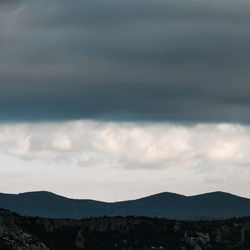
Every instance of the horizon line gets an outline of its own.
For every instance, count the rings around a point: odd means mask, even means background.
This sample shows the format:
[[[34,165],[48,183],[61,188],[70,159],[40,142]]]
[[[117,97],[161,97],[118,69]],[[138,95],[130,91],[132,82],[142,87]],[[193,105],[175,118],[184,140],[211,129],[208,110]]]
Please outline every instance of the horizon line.
[[[131,201],[142,199],[158,195],[164,194],[168,194],[172,195],[181,196],[184,198],[187,198],[200,196],[210,194],[221,193],[237,197],[246,199],[250,199],[249,197],[247,197],[239,195],[234,194],[229,192],[217,190],[216,191],[212,191],[190,195],[186,195],[174,192],[170,192],[166,191],[161,192],[138,197],[139,198],[130,199],[115,201],[106,201],[88,198],[70,198],[70,197],[59,194],[56,193],[51,191],[45,190],[33,190],[35,191],[30,191],[18,193],[10,193],[0,192],[0,195],[23,195],[33,193],[47,193],[64,198],[72,200],[87,200],[100,202],[107,203],[118,203],[122,202]]]

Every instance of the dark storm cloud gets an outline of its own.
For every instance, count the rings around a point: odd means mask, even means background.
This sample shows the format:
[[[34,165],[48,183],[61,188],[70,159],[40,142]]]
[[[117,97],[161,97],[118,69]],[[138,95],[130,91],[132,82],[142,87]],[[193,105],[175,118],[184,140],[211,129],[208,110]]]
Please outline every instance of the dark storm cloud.
[[[245,0],[232,1],[158,0],[142,0],[132,1],[102,0],[88,1],[78,0],[70,2],[63,0],[14,0],[16,1],[0,1],[0,114],[2,120],[40,120],[77,119],[86,118],[116,120],[137,120],[214,121],[250,122],[250,72],[250,4]]]
[[[0,13],[2,13],[4,11],[10,11],[19,7],[22,2],[22,0],[1,0],[0,3]]]

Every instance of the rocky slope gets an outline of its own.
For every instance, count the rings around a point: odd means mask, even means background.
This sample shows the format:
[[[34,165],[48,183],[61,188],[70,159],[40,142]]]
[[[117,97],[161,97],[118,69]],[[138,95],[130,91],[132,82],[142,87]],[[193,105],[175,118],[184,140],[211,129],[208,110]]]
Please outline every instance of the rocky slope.
[[[24,217],[6,210],[0,209],[0,249],[9,250],[75,250],[79,249],[96,250],[111,250],[115,249],[128,250],[136,249],[144,250],[148,249],[161,250],[180,250],[233,249],[237,250],[250,249],[250,217],[245,218],[211,221],[179,221],[155,218],[139,217],[112,217],[92,218],[80,220],[64,219],[50,219],[35,217]]]

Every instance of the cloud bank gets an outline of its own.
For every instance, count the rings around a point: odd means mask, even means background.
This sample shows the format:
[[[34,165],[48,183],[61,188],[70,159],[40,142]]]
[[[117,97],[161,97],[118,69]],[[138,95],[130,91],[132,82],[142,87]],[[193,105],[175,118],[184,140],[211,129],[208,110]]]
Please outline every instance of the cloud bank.
[[[250,182],[249,177],[250,171],[249,167],[250,163],[249,151],[250,145],[250,127],[239,125],[222,123],[218,124],[208,124],[202,123],[191,126],[170,123],[114,122],[91,121],[81,120],[82,121],[30,123],[0,123],[0,159],[1,163],[0,174],[1,178],[0,187],[1,192],[15,193],[36,190],[49,190],[69,197],[82,198],[90,198],[109,201],[132,199],[164,191],[175,192],[190,195],[217,190],[221,190],[249,197]]]
[[[150,123],[113,123],[90,121],[71,121],[71,122],[32,124],[6,124],[0,126],[0,149],[4,154],[18,157],[22,159],[50,163],[58,163],[62,162],[76,166],[88,168],[102,166],[112,166],[116,168],[127,169],[142,169],[153,170],[173,168],[182,169],[186,169],[195,168],[204,171],[209,171],[209,167],[245,166],[249,166],[250,162],[249,152],[250,144],[250,128],[245,126],[226,124],[200,124],[193,126],[176,125],[167,123],[158,124]]]
[[[213,1],[155,0],[119,1],[115,0],[77,1],[70,2],[63,0],[14,0],[0,2],[0,112],[2,121],[64,120],[85,119],[135,121],[152,121],[231,122],[249,122],[250,113],[249,102],[250,87],[249,82],[250,40],[250,4],[247,0]],[[65,140],[65,148],[70,147]]]

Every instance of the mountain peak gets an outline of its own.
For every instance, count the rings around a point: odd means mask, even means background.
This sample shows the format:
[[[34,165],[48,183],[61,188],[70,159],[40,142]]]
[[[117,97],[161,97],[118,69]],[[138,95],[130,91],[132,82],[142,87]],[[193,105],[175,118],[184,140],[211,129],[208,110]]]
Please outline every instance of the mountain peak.
[[[19,193],[18,195],[19,197],[32,198],[42,198],[55,199],[53,198],[59,199],[57,198],[67,199],[67,198],[56,194],[52,192],[46,191],[32,191],[30,192]]]
[[[231,198],[244,199],[248,199],[246,198],[232,194],[228,192],[219,191],[215,191],[213,192],[206,193],[190,196],[189,196],[190,198],[195,197],[199,197],[208,198],[206,197],[213,198],[211,197],[216,198]]]
[[[171,199],[179,198],[183,198],[187,196],[179,194],[175,193],[167,192],[162,192],[160,193],[159,193],[148,196],[141,198],[139,199],[164,199],[168,198],[166,199],[173,198]]]

